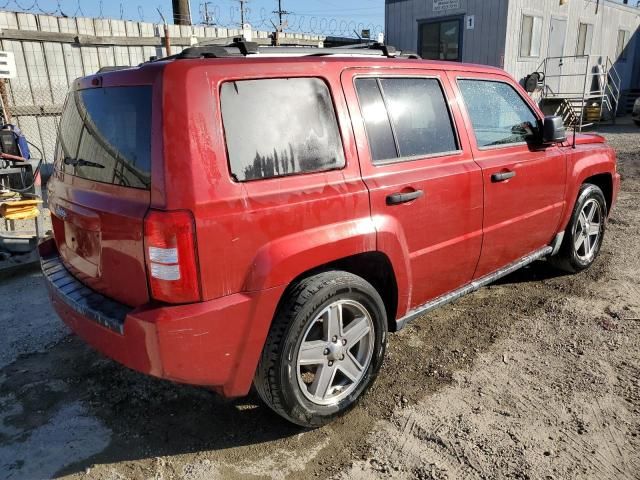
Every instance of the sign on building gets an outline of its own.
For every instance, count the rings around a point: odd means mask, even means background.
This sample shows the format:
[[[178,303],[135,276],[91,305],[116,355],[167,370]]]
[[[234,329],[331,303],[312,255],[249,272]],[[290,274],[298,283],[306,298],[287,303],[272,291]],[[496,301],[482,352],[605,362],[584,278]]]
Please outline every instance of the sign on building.
[[[466,29],[469,30],[473,30],[475,27],[475,15],[467,15],[465,18]]]
[[[438,12],[450,10],[459,9],[460,7],[460,0],[433,0],[433,12]]]
[[[12,52],[0,51],[0,79],[6,79],[15,78],[17,74],[16,65],[14,55]]]

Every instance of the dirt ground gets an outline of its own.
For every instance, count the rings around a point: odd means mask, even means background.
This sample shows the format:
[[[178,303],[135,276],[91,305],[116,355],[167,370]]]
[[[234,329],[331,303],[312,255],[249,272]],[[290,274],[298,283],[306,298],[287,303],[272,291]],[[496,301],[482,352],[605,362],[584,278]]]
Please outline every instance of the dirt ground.
[[[640,156],[640,130],[628,123],[601,129],[618,152],[623,182],[619,202],[611,219],[599,259],[589,271],[573,276],[561,275],[540,261],[489,287],[419,319],[400,333],[391,336],[387,359],[375,386],[354,411],[330,426],[309,432],[288,425],[259,402],[255,395],[236,401],[224,401],[209,391],[153,379],[127,370],[95,353],[74,336],[70,336],[50,308],[37,270],[0,280],[0,478],[13,479],[67,478],[118,479],[298,479],[319,478],[358,479],[491,479],[640,478]]]

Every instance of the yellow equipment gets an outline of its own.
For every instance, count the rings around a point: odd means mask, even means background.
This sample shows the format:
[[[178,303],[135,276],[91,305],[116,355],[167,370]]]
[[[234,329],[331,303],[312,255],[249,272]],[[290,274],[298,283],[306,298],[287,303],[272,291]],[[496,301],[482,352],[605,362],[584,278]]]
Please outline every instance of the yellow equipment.
[[[12,200],[0,202],[0,217],[3,217],[8,220],[21,220],[34,219],[38,217],[39,213],[38,205],[42,203],[42,200],[38,199],[30,199],[24,200]]]

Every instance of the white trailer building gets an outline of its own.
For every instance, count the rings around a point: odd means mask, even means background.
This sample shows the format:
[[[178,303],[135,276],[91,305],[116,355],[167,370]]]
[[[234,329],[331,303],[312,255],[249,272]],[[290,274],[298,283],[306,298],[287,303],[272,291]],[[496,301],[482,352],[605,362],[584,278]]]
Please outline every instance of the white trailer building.
[[[609,107],[624,111],[640,92],[640,8],[636,8],[636,0],[630,0],[634,6],[608,0],[385,0],[385,18],[387,43],[401,49],[417,51],[423,58],[486,64],[501,67],[523,82],[531,72],[542,71],[547,75],[540,83],[542,97],[560,97],[574,103],[582,96],[583,109],[600,94],[610,93],[601,102],[604,115]]]

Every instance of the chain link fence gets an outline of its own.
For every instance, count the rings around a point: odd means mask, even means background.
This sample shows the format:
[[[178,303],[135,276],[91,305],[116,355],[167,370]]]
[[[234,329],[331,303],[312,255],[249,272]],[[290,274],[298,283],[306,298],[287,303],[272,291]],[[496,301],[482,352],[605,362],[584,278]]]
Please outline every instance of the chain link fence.
[[[40,163],[49,165],[53,162],[58,126],[67,89],[66,85],[39,84],[37,80],[32,83],[26,83],[14,80],[8,80],[0,88],[4,109],[2,115],[6,122],[18,126],[30,143],[31,164],[34,172]],[[0,222],[0,235],[9,232],[15,232],[25,235],[33,235],[38,231],[42,234],[51,228],[50,221],[45,202],[40,208],[41,214],[37,220],[7,220]],[[34,181],[32,175],[23,175],[22,181],[30,184]],[[39,184],[42,176],[37,181],[36,193],[40,192]],[[30,185],[21,185],[18,181],[17,187],[24,188]],[[41,168],[41,172],[47,170],[46,166]]]
[[[5,108],[4,117],[7,123],[11,123],[17,125],[30,143],[31,158],[38,160],[42,159],[46,163],[53,163],[56,138],[65,97],[67,92],[67,85],[39,85],[35,82],[31,84],[24,84],[14,81],[7,81],[6,86],[6,93],[4,97]]]

